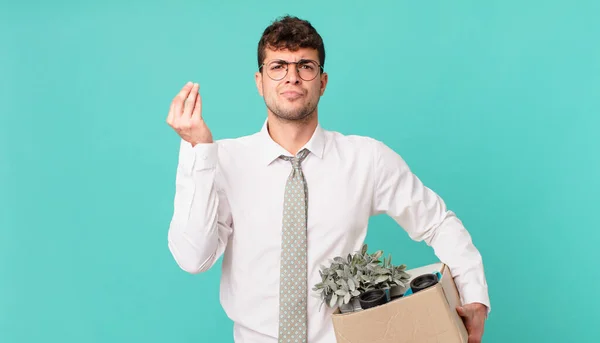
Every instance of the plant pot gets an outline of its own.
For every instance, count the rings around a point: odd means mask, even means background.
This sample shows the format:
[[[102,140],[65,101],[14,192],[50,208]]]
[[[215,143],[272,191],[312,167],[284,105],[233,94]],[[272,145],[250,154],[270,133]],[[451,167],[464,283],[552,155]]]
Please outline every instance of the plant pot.
[[[406,287],[404,286],[397,285],[390,288],[389,294],[390,296],[390,300],[393,300],[402,297],[406,291]]]
[[[424,274],[419,276],[415,278],[411,281],[410,286],[412,290],[412,294],[417,292],[433,286],[439,282],[437,274],[429,273],[428,274]]]
[[[375,289],[362,293],[359,297],[359,301],[362,309],[366,309],[378,306],[387,303],[387,296],[385,291],[381,289]]]
[[[342,304],[340,307],[340,312],[343,313],[347,313],[359,311],[361,310],[361,306],[358,297],[353,297],[348,304]]]

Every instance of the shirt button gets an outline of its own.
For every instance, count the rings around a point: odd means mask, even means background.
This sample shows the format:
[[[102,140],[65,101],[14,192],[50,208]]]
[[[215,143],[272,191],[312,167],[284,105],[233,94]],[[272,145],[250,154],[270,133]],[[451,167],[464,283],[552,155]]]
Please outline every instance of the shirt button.
[[[203,160],[206,160],[207,158],[206,154],[205,156],[204,154],[202,157]]]

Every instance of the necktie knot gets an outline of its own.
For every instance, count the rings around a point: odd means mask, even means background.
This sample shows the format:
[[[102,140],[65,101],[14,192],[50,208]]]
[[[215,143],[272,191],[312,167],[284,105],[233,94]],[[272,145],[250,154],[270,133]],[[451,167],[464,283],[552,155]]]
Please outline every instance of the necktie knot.
[[[288,156],[280,156],[281,159],[291,162],[292,166],[296,170],[300,169],[301,164],[303,160],[307,157],[309,151],[306,149],[302,149],[297,155],[292,157]]]

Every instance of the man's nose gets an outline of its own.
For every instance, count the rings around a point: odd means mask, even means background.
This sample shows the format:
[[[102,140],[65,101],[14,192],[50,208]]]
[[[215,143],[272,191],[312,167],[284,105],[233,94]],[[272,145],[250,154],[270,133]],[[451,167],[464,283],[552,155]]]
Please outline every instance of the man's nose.
[[[300,78],[298,72],[296,64],[288,64],[288,69],[287,76],[288,82],[292,83],[296,83],[300,82]]]

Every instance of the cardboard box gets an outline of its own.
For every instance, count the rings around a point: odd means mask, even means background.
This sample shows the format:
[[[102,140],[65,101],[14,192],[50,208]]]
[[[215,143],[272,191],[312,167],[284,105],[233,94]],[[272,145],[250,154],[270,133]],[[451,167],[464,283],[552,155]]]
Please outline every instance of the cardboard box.
[[[338,307],[333,314],[332,319],[337,343],[466,343],[468,335],[462,320],[456,311],[456,306],[460,305],[460,297],[449,269],[444,263],[437,263],[406,271],[411,275],[411,280],[422,274],[440,272],[442,276],[440,282],[433,286],[413,294],[393,300],[385,304],[371,308],[348,313],[341,313]]]

